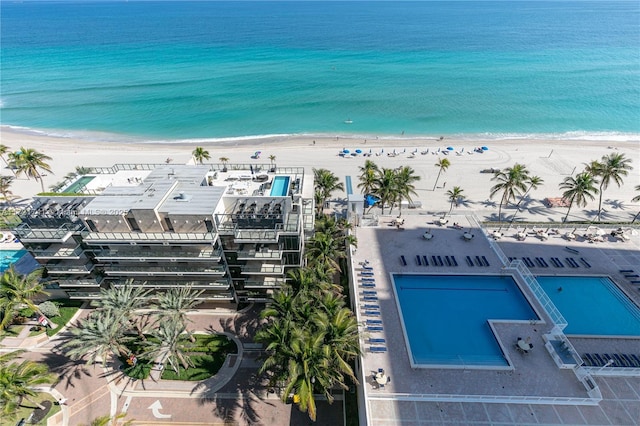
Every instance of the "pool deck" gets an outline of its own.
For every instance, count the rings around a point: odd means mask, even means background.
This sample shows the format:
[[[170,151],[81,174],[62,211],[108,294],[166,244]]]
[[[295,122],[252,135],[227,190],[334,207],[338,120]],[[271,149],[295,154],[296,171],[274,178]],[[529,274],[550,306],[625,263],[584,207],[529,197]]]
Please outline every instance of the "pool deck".
[[[500,370],[411,368],[400,317],[389,276],[394,273],[445,274],[504,274],[503,265],[480,228],[472,228],[475,222],[467,217],[453,216],[446,225],[438,225],[437,217],[426,215],[403,215],[404,223],[399,229],[391,223],[395,216],[381,217],[378,226],[356,228],[358,247],[352,254],[357,317],[362,324],[368,319],[381,319],[383,331],[367,333],[363,325],[362,358],[363,389],[370,424],[413,424],[432,423],[422,420],[431,418],[429,412],[437,407],[462,405],[458,421],[470,421],[463,407],[483,406],[486,414],[487,406],[534,407],[541,412],[555,406],[565,408],[572,405],[572,401],[589,399],[587,391],[572,370],[559,369],[545,348],[542,336],[554,326],[538,305],[537,310],[543,320],[529,323],[494,322],[495,330],[513,370]],[[531,273],[550,275],[608,275],[639,304],[640,292],[618,272],[640,264],[640,238],[636,235],[629,241],[591,244],[579,238],[571,242],[564,239],[562,230],[544,241],[532,236],[520,242],[515,237],[517,229],[502,230],[503,236],[497,242],[507,257],[539,257],[548,258],[584,257],[592,267],[567,268],[531,268]],[[638,339],[620,339],[576,338],[569,336],[578,351],[605,352],[637,352]],[[364,315],[362,290],[377,290],[378,302],[367,302],[380,305],[381,317],[368,317]],[[366,259],[373,269],[376,285],[375,289],[360,288],[360,263]],[[386,353],[369,353],[368,337],[385,339]],[[525,355],[514,348],[517,337],[530,338],[535,348]],[[431,259],[433,255],[442,257],[454,255],[459,266],[433,266]],[[382,388],[378,387],[372,375],[382,367],[391,380]],[[468,256],[485,256],[491,266],[468,266],[464,258]],[[624,378],[635,386],[634,399],[640,414],[640,378]],[[428,255],[429,266],[417,265],[416,255]],[[528,403],[509,403],[509,398],[524,398]],[[526,287],[522,290],[530,301],[535,298]],[[428,241],[422,237],[427,229],[434,237]],[[469,241],[463,238],[464,231],[475,235]],[[566,246],[579,250],[579,255],[566,251]],[[597,406],[578,406],[578,409],[591,410]],[[454,229],[451,224],[458,222],[464,229]],[[402,266],[400,255],[405,257],[407,265]],[[574,419],[566,422],[580,424]],[[456,424],[456,416],[449,420]],[[597,384],[605,379],[597,378]]]

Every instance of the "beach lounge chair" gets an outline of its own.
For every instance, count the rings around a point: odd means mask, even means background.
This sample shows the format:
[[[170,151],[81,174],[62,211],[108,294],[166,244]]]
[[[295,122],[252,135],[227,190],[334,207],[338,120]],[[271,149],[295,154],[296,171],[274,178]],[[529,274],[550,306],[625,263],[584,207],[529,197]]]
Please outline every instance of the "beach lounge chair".
[[[585,359],[588,361],[587,365],[590,366],[597,366],[599,365],[598,361],[594,358],[592,356],[590,353],[586,353],[583,355],[583,359]]]
[[[407,266],[407,263],[405,258],[403,254],[402,256],[401,254],[400,259],[402,266]]]
[[[489,267],[490,265],[486,257],[484,255],[480,258],[482,258],[482,262],[485,267]]]
[[[442,256],[437,256],[438,262],[438,266],[444,266],[444,263],[441,257]]]
[[[620,355],[618,354],[613,354],[612,356],[616,362],[617,366],[631,367],[631,364]]]
[[[364,304],[362,307],[365,309],[380,309],[380,306],[376,304]]]
[[[387,348],[383,346],[372,346],[368,349],[373,353],[383,353],[387,351]],[[381,384],[380,386],[382,386]]]
[[[479,256],[475,256],[475,265],[479,267],[483,266],[482,262]]]
[[[451,259],[453,266],[457,267],[458,266],[458,262],[456,261],[455,256],[453,256],[452,254]]]
[[[452,265],[452,264],[450,260],[449,256],[445,256],[445,261],[447,265],[447,266],[451,267]]]
[[[565,249],[570,252],[574,254],[579,254],[579,251],[570,247],[566,247],[565,245]]]
[[[423,262],[424,266],[429,266],[429,264],[428,259],[426,255],[423,255]]]
[[[633,273],[636,271],[627,269],[625,270],[621,270],[618,272],[623,273]]]
[[[376,296],[364,296],[363,299],[365,301],[378,301],[378,297]]]
[[[376,284],[371,282],[367,283],[361,283],[361,287],[366,288],[375,288],[376,286]]]
[[[421,259],[420,255],[416,255],[416,261],[418,266],[421,266]]]
[[[473,267],[474,265],[473,261],[470,256],[466,256],[466,261],[468,265],[468,266]]]
[[[634,354],[627,354],[626,356],[632,360],[632,362],[636,367],[640,367],[640,357]]]
[[[386,343],[386,340],[382,338],[370,338],[369,341],[370,344],[382,344]]]
[[[366,330],[370,332],[378,332],[383,331],[383,327],[381,326],[370,326],[366,327]]]
[[[380,325],[382,324],[382,320],[367,319],[366,322],[367,325]]]
[[[591,359],[586,356],[588,354],[585,354],[581,356],[581,358],[583,361],[583,365],[588,366],[592,366],[592,362]]]
[[[363,290],[362,293],[364,295],[377,295],[377,291],[373,290]]]
[[[371,266],[366,265],[362,265],[362,269],[365,270],[373,270],[373,267]]]
[[[375,274],[372,272],[371,272],[362,271],[360,274],[361,277],[371,277]]]
[[[380,311],[376,311],[370,310],[369,311],[365,311],[364,314],[366,316],[379,316],[381,315]]]
[[[591,266],[585,259],[581,257],[580,260],[583,265],[587,268],[591,268]]]
[[[360,281],[363,283],[375,283],[375,278],[373,277],[360,277]]]
[[[625,278],[639,278],[640,276],[640,275],[636,274],[624,274]]]

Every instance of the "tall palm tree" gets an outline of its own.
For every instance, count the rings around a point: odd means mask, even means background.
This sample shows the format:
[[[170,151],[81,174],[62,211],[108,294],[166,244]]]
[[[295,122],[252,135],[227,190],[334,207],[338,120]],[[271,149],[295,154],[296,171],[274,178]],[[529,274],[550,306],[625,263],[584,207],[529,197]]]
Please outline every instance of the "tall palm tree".
[[[433,187],[433,191],[435,191],[439,178],[442,172],[446,172],[447,170],[450,166],[451,165],[450,161],[446,158],[441,158],[443,159],[439,159],[435,165],[439,170],[438,173],[436,180]]]
[[[566,222],[572,207],[574,203],[580,207],[586,206],[588,200],[593,200],[598,192],[596,186],[599,182],[588,172],[584,172],[572,177],[567,177],[560,185],[560,189],[566,190],[563,193],[563,197],[569,201],[569,208],[562,222]]]
[[[4,417],[14,417],[18,408],[22,405],[23,399],[43,410],[46,408],[31,398],[37,396],[38,392],[34,388],[40,385],[53,383],[57,377],[55,374],[49,372],[48,367],[44,364],[26,360],[19,363],[3,363],[0,367],[0,409]]]
[[[4,329],[11,324],[16,314],[21,308],[25,306],[34,311],[40,313],[38,306],[33,301],[34,299],[48,294],[40,281],[42,274],[42,269],[37,269],[26,275],[19,274],[13,266],[6,270],[0,278],[0,312],[2,316],[0,323],[0,330]]]
[[[395,182],[400,213],[398,214],[401,216],[402,200],[412,201],[411,195],[417,195],[414,183],[420,180],[420,176],[415,175],[415,171],[409,166],[403,166],[396,170],[396,177]]]
[[[4,176],[0,176],[0,194],[5,202],[10,205],[12,200],[14,196],[10,188],[12,183],[15,178],[12,176],[6,176],[2,175]]]
[[[383,216],[384,214],[384,209],[386,205],[390,205],[390,212],[392,211],[394,203],[396,202],[398,196],[396,183],[397,175],[393,169],[382,168],[375,183],[374,193],[380,200]]]
[[[88,364],[94,364],[100,358],[104,366],[111,355],[119,357],[129,356],[131,352],[127,345],[136,339],[135,337],[125,334],[126,330],[122,325],[117,314],[110,310],[105,310],[101,311],[96,311],[70,330],[72,337],[66,342],[62,346],[68,356],[72,359],[78,359],[88,356]]]
[[[269,155],[269,158],[271,166],[273,167],[274,164],[276,160],[276,156],[272,154],[273,155]]]
[[[494,174],[493,181],[499,182],[490,189],[490,198],[501,192],[501,200],[499,206],[498,218],[499,222],[502,222],[502,217],[501,213],[502,207],[521,194],[527,189],[526,182],[528,182],[529,177],[529,173],[525,166],[517,163],[513,167],[507,168]]]
[[[632,199],[633,202],[637,202],[640,201],[640,195],[638,195],[633,198]],[[635,186],[635,190],[636,192],[640,192],[640,185]],[[635,221],[640,214],[640,211],[639,213],[635,215],[633,221],[632,219],[632,223],[635,222]]]
[[[51,173],[52,171],[50,166],[46,161],[52,158],[33,149],[21,147],[19,151],[12,157],[16,168],[16,175],[24,174],[29,178],[33,178],[40,182],[42,191],[43,193],[45,190],[40,170]]]
[[[527,189],[522,195],[516,206],[516,211],[513,215],[510,222],[510,227],[513,223],[517,214],[520,210],[520,206],[523,202],[526,197],[531,191],[536,189],[544,183],[544,181],[541,177],[537,176],[531,176],[527,178]]]
[[[160,323],[158,328],[151,332],[154,339],[150,339],[144,342],[147,347],[143,355],[145,358],[156,359],[160,359],[161,364],[168,361],[171,367],[175,372],[179,372],[180,366],[186,369],[194,365],[189,355],[190,347],[189,341],[191,334],[186,329],[186,325],[178,321],[164,321]]]
[[[5,157],[9,152],[9,147],[3,144],[0,144],[0,156],[5,164],[7,168],[9,168],[15,176],[15,172],[11,166],[10,165],[9,161]]]
[[[611,154],[603,156],[600,162],[593,162],[587,165],[585,171],[590,173],[595,177],[600,179],[599,191],[599,199],[597,219],[600,222],[602,210],[602,203],[604,190],[606,190],[612,181],[619,187],[623,184],[623,177],[627,176],[630,170],[632,170],[631,163],[631,159],[625,157],[624,153],[611,153]]]
[[[159,323],[170,322],[175,322],[186,327],[188,320],[186,315],[203,301],[198,299],[204,292],[204,290],[194,290],[188,285],[177,288],[172,288],[162,293],[158,294],[153,313],[157,316]]]
[[[192,151],[192,155],[196,163],[203,164],[204,160],[209,160],[210,158],[210,153],[202,147],[197,147]]]
[[[306,254],[309,265],[322,264],[327,265],[339,272],[341,272],[339,264],[339,259],[346,257],[344,249],[340,247],[339,243],[331,234],[317,233],[309,240]]]
[[[454,186],[454,187],[446,192],[447,198],[450,203],[450,209],[448,213],[450,215],[452,211],[454,205],[454,203],[456,207],[458,207],[460,200],[461,202],[467,196],[463,195],[463,189],[462,189],[458,186]]]
[[[143,341],[145,338],[140,321],[141,317],[136,312],[149,306],[149,295],[152,291],[141,287],[137,287],[127,284],[123,286],[109,288],[100,290],[100,298],[93,301],[92,304],[99,310],[110,310],[121,324],[128,329],[135,330]]]
[[[224,157],[220,157],[219,160],[223,165],[223,171],[226,171],[227,167],[227,163],[229,162],[229,158],[222,156]]]
[[[339,182],[339,178],[330,171],[326,169],[317,169],[313,168],[314,176],[314,182],[316,191],[320,191],[322,198],[322,203],[318,206],[318,214],[319,216],[327,202],[332,195],[332,193],[339,190],[344,192],[344,183]]]
[[[367,194],[372,193],[375,188],[375,184],[379,170],[378,166],[371,160],[366,160],[363,166],[359,168],[361,172],[359,177],[360,183],[356,186],[360,188],[363,194]]]

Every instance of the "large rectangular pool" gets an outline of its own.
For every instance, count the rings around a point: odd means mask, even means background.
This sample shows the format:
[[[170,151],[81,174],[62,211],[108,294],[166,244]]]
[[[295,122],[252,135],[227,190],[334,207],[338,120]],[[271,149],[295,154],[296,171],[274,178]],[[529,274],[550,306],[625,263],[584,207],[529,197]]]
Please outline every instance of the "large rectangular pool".
[[[393,278],[396,297],[413,366],[418,367],[442,366],[487,368],[496,367],[506,367],[508,363],[489,325],[489,320],[526,321],[537,320],[537,315],[511,276],[492,276],[448,275],[444,276],[426,275],[402,275],[394,274]]]
[[[96,176],[82,176],[76,181],[64,190],[65,193],[78,193],[83,189],[85,188],[88,183],[92,181],[95,177]]]
[[[564,331],[567,335],[574,335],[617,336],[640,337],[640,308],[631,301],[608,277],[554,277],[538,276],[537,280],[552,301],[565,318],[568,324]]]
[[[288,176],[275,176],[273,180],[271,189],[270,196],[287,196],[289,191],[289,187],[290,177]]]

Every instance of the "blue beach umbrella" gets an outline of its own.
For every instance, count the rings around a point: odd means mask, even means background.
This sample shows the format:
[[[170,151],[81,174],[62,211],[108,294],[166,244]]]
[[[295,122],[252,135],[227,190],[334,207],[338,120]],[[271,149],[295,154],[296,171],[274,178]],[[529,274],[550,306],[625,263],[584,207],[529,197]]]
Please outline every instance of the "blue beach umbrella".
[[[349,154],[351,152],[347,149],[343,149],[343,153],[345,154]]]
[[[356,148],[355,153],[360,154],[363,152],[359,149],[357,149]]]
[[[455,149],[451,146],[448,146],[446,149],[450,151],[452,151]]]
[[[486,151],[490,149],[486,146],[482,146],[481,149],[484,151]]]

